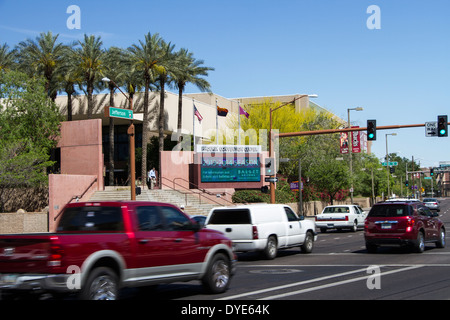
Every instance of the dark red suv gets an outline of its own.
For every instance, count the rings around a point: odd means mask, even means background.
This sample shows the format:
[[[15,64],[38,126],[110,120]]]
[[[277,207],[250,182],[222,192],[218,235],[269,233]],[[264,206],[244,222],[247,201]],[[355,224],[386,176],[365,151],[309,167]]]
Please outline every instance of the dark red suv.
[[[385,202],[375,204],[370,211],[365,221],[365,226],[364,233],[367,251],[371,253],[376,252],[378,246],[392,245],[409,246],[413,248],[415,252],[424,252],[426,242],[434,242],[439,249],[445,247],[445,227],[442,221],[438,218],[438,214],[433,212],[421,202],[413,202],[403,201],[401,202]]]

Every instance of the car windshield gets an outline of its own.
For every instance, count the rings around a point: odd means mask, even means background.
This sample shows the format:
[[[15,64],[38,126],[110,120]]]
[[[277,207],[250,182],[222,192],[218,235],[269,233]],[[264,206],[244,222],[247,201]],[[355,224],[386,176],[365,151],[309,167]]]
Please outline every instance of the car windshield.
[[[349,213],[349,207],[345,207],[344,206],[340,207],[326,207],[323,212],[324,214],[331,213]]]
[[[406,216],[410,215],[410,210],[408,205],[403,205],[397,204],[393,205],[374,205],[369,213],[369,217],[399,217]]]
[[[423,199],[423,202],[437,202],[437,199],[431,198],[427,198]]]

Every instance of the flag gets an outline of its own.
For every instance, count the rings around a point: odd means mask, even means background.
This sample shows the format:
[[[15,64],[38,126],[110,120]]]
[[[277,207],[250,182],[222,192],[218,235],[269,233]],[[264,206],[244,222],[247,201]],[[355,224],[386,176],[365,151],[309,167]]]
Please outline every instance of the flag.
[[[219,107],[218,105],[217,107],[217,115],[221,116],[226,117],[228,112],[228,109]]]
[[[196,116],[200,123],[201,123],[201,122],[203,118],[196,107],[195,106],[194,104],[194,115]]]
[[[243,108],[239,106],[239,114],[241,115],[245,115],[248,120],[249,117],[249,113],[244,110]]]

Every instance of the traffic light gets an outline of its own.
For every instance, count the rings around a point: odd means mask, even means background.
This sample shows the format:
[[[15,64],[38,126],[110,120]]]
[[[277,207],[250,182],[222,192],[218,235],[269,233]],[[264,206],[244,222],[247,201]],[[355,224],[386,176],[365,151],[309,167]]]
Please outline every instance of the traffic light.
[[[430,171],[430,176],[434,176],[434,168],[431,168]]]
[[[267,176],[271,176],[275,175],[275,163],[274,158],[265,158],[265,175]]]
[[[367,139],[368,141],[372,141],[376,140],[376,120],[367,120]]]
[[[405,182],[405,186],[408,187],[409,186],[409,182],[407,179]]]
[[[390,167],[390,172],[391,174],[395,173],[395,168],[394,167]]]
[[[448,135],[448,119],[447,115],[439,115],[438,118],[437,122],[438,132],[438,137],[447,137]]]

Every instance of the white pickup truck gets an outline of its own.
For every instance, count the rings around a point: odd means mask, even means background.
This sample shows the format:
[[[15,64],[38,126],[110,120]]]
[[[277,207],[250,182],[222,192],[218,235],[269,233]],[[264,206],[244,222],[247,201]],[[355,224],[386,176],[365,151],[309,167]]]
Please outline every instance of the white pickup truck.
[[[359,207],[360,206],[354,205],[334,205],[325,207],[322,212],[315,217],[317,229],[318,228],[322,231],[320,232],[325,232],[329,229],[349,229],[355,233],[359,227],[364,227],[364,221],[367,215],[368,214]]]
[[[222,232],[233,241],[233,249],[237,252],[262,251],[267,259],[274,259],[277,255],[279,249],[289,248],[299,246],[303,252],[308,253],[312,252],[313,247],[313,243],[317,238],[314,221],[298,217],[289,206],[276,204],[260,204],[256,205],[248,205],[224,207],[213,208],[210,212],[205,223],[206,228],[217,230]]]

